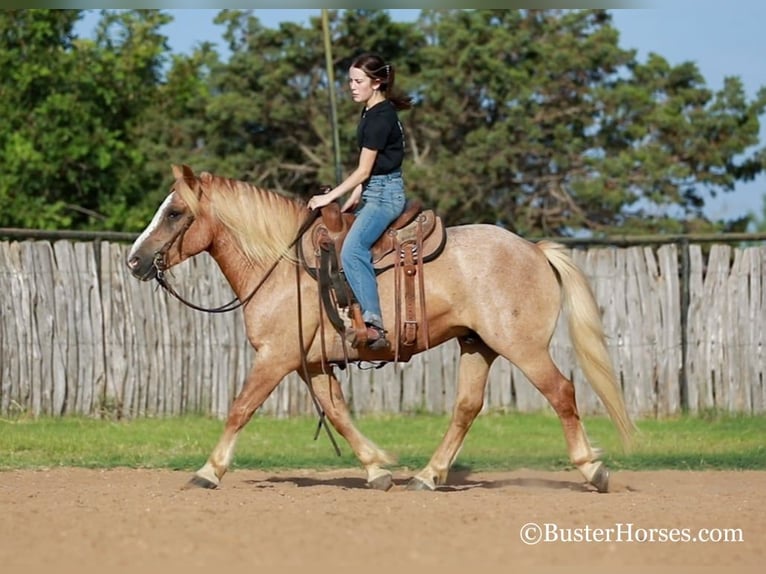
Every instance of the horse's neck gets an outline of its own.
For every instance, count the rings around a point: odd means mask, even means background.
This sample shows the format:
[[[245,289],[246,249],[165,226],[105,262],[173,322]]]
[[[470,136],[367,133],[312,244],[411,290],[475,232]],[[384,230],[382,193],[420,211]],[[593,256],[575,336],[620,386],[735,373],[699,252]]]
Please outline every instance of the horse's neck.
[[[236,225],[245,225],[246,229],[241,232],[220,223],[216,227],[216,236],[209,251],[238,297],[248,296],[265,275],[269,274],[275,263],[275,259],[283,248],[276,240],[283,241],[287,245],[296,237],[280,237],[287,232],[283,231],[294,226],[295,230],[290,233],[297,233],[301,223],[300,219],[306,217],[302,211],[309,212],[297,204],[271,191],[259,189],[239,190],[252,195],[252,218],[264,218],[252,223],[239,221]],[[241,243],[235,233],[254,233],[252,237],[243,237]],[[254,246],[252,252],[241,245],[248,242]],[[282,224],[274,228],[270,223]]]
[[[237,242],[229,236],[222,240],[216,241],[209,253],[216,262],[220,270],[236,295],[240,299],[250,296],[253,290],[259,287],[259,283],[266,281],[268,274],[273,273],[272,268],[276,262],[253,263],[248,260],[239,248]]]

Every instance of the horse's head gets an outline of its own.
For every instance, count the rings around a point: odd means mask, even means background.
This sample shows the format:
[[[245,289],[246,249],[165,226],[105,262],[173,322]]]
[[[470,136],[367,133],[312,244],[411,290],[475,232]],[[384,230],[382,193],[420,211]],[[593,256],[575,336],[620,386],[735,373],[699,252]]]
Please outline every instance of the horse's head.
[[[209,174],[203,173],[199,179],[187,165],[180,167],[172,165],[173,173],[176,179],[167,197],[157,211],[150,223],[135,241],[127,257],[126,263],[132,274],[142,281],[154,279],[157,274],[209,248],[213,236],[210,225],[201,208],[203,201],[202,185]]]

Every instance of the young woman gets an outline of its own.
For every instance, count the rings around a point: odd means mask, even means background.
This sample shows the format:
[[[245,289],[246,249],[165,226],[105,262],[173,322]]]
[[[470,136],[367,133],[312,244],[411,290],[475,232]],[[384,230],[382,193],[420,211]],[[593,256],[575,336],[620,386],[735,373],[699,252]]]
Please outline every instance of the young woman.
[[[356,217],[343,243],[341,261],[348,282],[362,310],[362,317],[367,327],[367,345],[376,350],[389,345],[383,325],[376,279],[370,251],[372,246],[385,230],[404,210],[405,198],[401,167],[404,153],[404,134],[396,111],[411,108],[411,99],[394,93],[394,68],[377,54],[367,53],[356,57],[349,68],[349,85],[353,101],[364,104],[357,130],[357,141],[360,151],[357,167],[344,181],[327,193],[313,196],[308,203],[309,209],[319,209],[349,192],[350,196],[341,207],[342,211],[354,210]]]

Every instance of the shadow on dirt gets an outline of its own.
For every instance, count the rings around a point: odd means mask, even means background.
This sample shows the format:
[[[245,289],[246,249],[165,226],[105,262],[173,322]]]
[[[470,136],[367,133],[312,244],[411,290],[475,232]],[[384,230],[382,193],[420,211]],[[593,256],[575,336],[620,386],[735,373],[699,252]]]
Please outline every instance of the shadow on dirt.
[[[593,488],[585,483],[568,480],[561,480],[542,477],[532,477],[528,476],[508,478],[498,480],[486,479],[471,479],[472,470],[464,468],[450,472],[447,483],[438,487],[437,492],[459,492],[477,489],[495,489],[508,488],[536,490],[565,490],[575,492],[594,492]],[[330,486],[346,489],[357,489],[370,490],[364,477],[333,477],[281,476],[272,477],[262,480],[245,480],[244,482],[258,488],[270,488],[280,484],[292,484],[300,488]],[[411,477],[395,477],[393,481],[395,490],[405,490]]]

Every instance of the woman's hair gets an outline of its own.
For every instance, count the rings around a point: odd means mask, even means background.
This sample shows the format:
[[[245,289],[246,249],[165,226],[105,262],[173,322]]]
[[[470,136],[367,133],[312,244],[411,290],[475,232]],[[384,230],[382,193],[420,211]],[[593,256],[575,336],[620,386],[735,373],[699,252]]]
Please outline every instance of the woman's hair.
[[[408,109],[412,107],[412,99],[408,96],[394,92],[395,70],[393,65],[384,61],[382,57],[374,53],[364,53],[354,58],[350,67],[361,69],[370,79],[381,81],[380,89],[393,104],[397,110]]]

